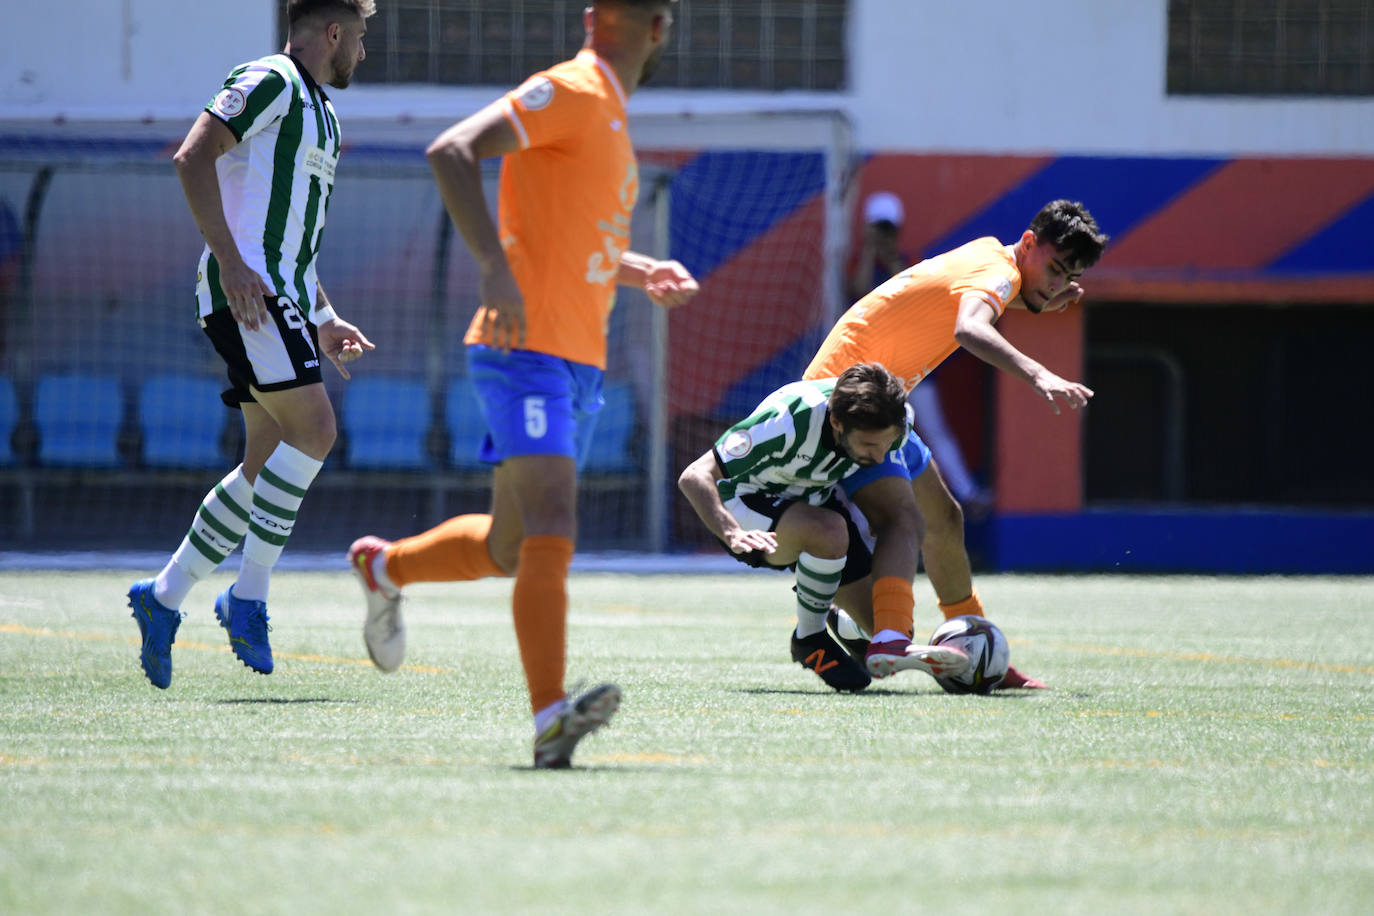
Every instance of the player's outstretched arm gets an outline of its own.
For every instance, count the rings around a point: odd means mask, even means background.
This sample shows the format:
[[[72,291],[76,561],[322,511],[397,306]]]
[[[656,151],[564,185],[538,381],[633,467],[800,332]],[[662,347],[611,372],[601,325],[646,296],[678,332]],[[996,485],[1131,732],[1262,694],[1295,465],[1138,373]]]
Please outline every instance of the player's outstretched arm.
[[[194,123],[173,159],[190,210],[201,233],[219,265],[219,284],[226,297],[232,316],[246,329],[252,331],[270,320],[264,297],[272,292],[263,279],[245,263],[230,230],[225,216],[215,164],[220,155],[237,145],[238,141],[233,132],[220,120],[207,112],[202,112]]]
[[[1080,383],[1063,379],[1013,346],[995,327],[996,312],[990,303],[977,294],[967,294],[961,301],[955,327],[955,338],[959,344],[982,360],[1030,383],[1049,404],[1056,414],[1060,413],[1059,402],[1063,400],[1072,410],[1084,407],[1093,395],[1093,391]]]
[[[713,452],[708,451],[681,472],[678,483],[680,489],[708,529],[728,546],[732,552],[738,554],[756,550],[772,553],[777,547],[776,534],[767,531],[743,529],[721,502],[715,483],[725,476]]]
[[[680,262],[673,260],[660,260],[628,250],[622,257],[617,278],[619,284],[643,289],[654,303],[665,308],[674,308],[690,301],[699,291],[698,283]]]

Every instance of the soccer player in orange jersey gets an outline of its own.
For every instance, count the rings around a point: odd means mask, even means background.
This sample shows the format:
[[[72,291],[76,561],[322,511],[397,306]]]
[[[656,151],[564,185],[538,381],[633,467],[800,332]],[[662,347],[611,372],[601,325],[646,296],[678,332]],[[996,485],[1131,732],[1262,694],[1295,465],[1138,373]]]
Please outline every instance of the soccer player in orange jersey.
[[[960,345],[988,363],[1029,382],[1058,414],[1061,402],[1073,410],[1085,406],[1093,392],[1081,383],[1063,379],[1015,347],[995,329],[1006,308],[1024,308],[1034,313],[1061,310],[1083,296],[1077,279],[1102,256],[1107,239],[1082,204],[1059,199],[1044,206],[1018,240],[1009,245],[989,236],[908,267],[856,302],[834,326],[804,374],[805,379],[831,378],[856,361],[880,361],[910,390]],[[872,608],[852,608],[863,627],[910,631],[914,601],[911,587],[918,546],[945,617],[984,613],[973,584],[964,539],[962,510],[944,483],[923,442],[913,433],[902,456],[846,479],[843,487],[868,521],[875,537]],[[1002,687],[1045,687],[1043,683],[1010,669]]]
[[[621,702],[618,687],[604,683],[572,699],[564,691],[568,569],[574,549],[578,458],[589,442],[606,362],[606,324],[618,283],[643,289],[656,304],[673,308],[697,293],[697,283],[682,265],[628,251],[631,215],[639,191],[638,172],[626,122],[626,99],[649,75],[663,52],[673,20],[671,0],[592,0],[584,14],[587,40],[578,56],[532,76],[515,90],[441,134],[426,151],[446,208],[480,267],[480,305],[465,337],[471,377],[489,426],[481,457],[495,466],[490,513],[459,516],[428,532],[390,544],[370,535],[355,542],[348,555],[368,599],[365,641],[377,666],[390,671],[401,662],[405,639],[398,608],[400,589],[413,582],[465,580],[514,575],[513,623],[535,719],[534,764],[536,768],[567,768],[576,742],[605,723]],[[479,160],[502,155],[498,228],[488,215],[480,184]]]

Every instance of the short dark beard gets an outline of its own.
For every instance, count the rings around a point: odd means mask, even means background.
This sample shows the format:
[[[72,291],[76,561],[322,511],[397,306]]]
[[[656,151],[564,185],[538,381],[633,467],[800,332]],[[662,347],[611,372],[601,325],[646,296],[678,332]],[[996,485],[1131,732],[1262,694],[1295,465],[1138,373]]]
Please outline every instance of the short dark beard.
[[[661,45],[653,51],[645,62],[641,70],[638,80],[637,86],[641,86],[648,82],[657,70],[662,58],[665,46]]]
[[[352,75],[356,69],[356,64],[345,73],[340,64],[341,54],[336,53],[335,57],[329,62],[333,71],[333,77],[328,81],[328,85],[335,88],[342,89],[346,88],[351,82]]]
[[[857,457],[849,446],[849,442],[851,431],[846,429],[835,435],[836,441],[845,458],[863,467],[870,467],[878,463]]]

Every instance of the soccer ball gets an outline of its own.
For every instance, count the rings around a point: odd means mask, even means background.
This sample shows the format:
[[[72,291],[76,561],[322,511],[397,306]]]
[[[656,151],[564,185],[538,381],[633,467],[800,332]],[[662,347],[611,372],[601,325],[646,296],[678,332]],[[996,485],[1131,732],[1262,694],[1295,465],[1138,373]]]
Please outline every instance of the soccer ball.
[[[945,692],[963,694],[970,693],[989,694],[1001,681],[1009,668],[1009,645],[1001,630],[986,618],[973,615],[964,615],[947,620],[936,629],[929,641],[932,645],[948,645],[962,650],[970,657],[970,666],[964,673],[956,677],[935,678]]]

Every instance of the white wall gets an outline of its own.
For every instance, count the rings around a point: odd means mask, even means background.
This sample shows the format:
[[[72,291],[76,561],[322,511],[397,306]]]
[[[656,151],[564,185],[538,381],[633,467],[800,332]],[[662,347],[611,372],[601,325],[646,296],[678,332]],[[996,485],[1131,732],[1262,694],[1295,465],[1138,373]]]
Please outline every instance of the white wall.
[[[1374,153],[1374,99],[1311,100],[1188,98],[1165,96],[1166,0],[860,0],[851,23],[851,59],[859,146],[888,151],[911,148],[977,151],[1135,153]]]
[[[0,118],[141,119],[146,117],[188,119],[208,101],[233,65],[271,51],[276,40],[274,0],[233,0],[227,4],[201,0],[30,0],[5,4],[4,25],[0,32]]]
[[[851,0],[851,92],[840,95],[735,93],[726,95],[646,90],[633,99],[632,112],[842,108],[853,120],[856,146],[868,150],[1170,154],[1315,154],[1374,155],[1374,99],[1313,100],[1170,98],[1164,94],[1166,0]],[[0,118],[71,119],[154,118],[182,121],[203,106],[232,65],[276,47],[274,0],[237,0],[229,4],[190,0],[77,0],[68,4],[10,3],[0,41]],[[461,117],[493,98],[498,90],[357,86],[334,96],[346,124],[350,118]]]

